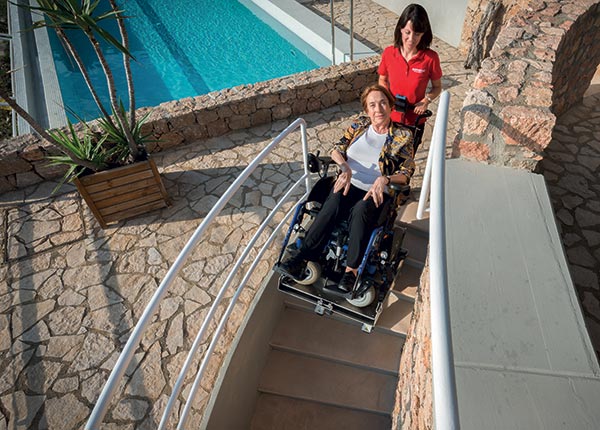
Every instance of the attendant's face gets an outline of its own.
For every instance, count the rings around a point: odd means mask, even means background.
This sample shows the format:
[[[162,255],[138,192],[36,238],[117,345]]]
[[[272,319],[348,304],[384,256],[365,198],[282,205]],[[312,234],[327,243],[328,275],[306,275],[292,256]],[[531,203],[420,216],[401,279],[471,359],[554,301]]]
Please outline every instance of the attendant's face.
[[[391,108],[388,99],[383,92],[379,91],[373,91],[369,93],[366,99],[366,112],[370,118],[372,123],[377,124],[386,124],[390,121]]]
[[[417,48],[419,44],[424,33],[419,33],[414,31],[412,21],[409,20],[406,24],[401,30],[402,38],[402,45],[405,50],[410,51]]]

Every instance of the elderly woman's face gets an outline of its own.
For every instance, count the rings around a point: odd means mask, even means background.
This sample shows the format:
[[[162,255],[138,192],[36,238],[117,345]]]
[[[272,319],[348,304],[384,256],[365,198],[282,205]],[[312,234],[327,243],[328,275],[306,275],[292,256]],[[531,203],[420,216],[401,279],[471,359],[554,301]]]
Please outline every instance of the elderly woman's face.
[[[372,123],[377,124],[386,124],[390,121],[391,108],[388,99],[384,93],[380,91],[373,91],[369,93],[366,99],[366,112],[370,118]]]

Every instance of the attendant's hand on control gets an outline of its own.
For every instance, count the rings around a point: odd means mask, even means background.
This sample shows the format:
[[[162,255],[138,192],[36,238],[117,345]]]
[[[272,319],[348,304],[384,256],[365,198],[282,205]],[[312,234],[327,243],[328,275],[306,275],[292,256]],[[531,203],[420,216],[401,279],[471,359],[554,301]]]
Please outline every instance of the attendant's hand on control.
[[[427,109],[429,104],[429,99],[425,98],[416,104],[415,103],[414,112],[418,115],[424,114]]]

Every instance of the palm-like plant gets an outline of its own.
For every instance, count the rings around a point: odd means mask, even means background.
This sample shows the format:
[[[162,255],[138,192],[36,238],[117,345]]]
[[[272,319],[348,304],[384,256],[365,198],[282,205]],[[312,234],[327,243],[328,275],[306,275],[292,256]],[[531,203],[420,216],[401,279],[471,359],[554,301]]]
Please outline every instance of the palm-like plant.
[[[112,110],[116,115],[116,119],[126,138],[132,155],[135,160],[138,156],[138,150],[137,145],[132,136],[131,131],[135,124],[129,123],[126,117],[122,115],[119,105],[113,73],[101,48],[97,35],[105,41],[122,52],[126,67],[128,91],[130,95],[130,111],[134,112],[133,86],[133,82],[130,78],[129,60],[132,56],[126,46],[128,39],[124,23],[124,18],[115,1],[110,1],[110,11],[103,13],[97,13],[100,0],[38,0],[38,7],[28,6],[41,13],[49,20],[41,20],[34,23],[34,28],[46,26],[57,30],[58,37],[67,44],[65,30],[79,30],[84,33],[91,45],[102,67],[106,80]],[[116,18],[121,36],[121,42],[116,39],[100,25],[103,21]],[[88,79],[86,83],[93,94],[93,86]],[[101,109],[107,118],[106,109]],[[96,103],[101,105],[100,101],[96,98]],[[80,69],[82,63],[77,63]]]
[[[100,0],[37,0],[37,6],[18,4],[17,5],[42,14],[45,18],[34,23],[33,28],[46,27],[53,29],[77,65],[101,114],[100,129],[107,135],[101,139],[91,140],[87,126],[84,137],[80,139],[81,151],[74,150],[76,135],[70,122],[69,133],[57,132],[47,132],[7,94],[3,94],[0,89],[0,95],[19,115],[25,119],[40,136],[58,147],[76,164],[95,171],[101,170],[111,164],[108,160],[98,163],[98,157],[118,158],[124,164],[144,157],[143,144],[148,139],[139,132],[143,120],[136,123],[134,90],[130,66],[132,56],[129,50],[127,33],[124,22],[126,18],[114,0],[109,0],[110,8],[105,12],[99,12]],[[89,42],[95,53],[104,73],[110,102],[110,109],[104,106],[86,68],[68,35],[69,30],[81,31]],[[101,46],[101,40],[119,50],[122,54],[128,89],[129,105],[129,116],[124,108],[117,94],[114,76]],[[108,20],[116,20],[120,35],[120,41],[100,25]],[[90,145],[95,142],[106,146],[112,150],[89,152]],[[54,157],[53,162],[59,162],[66,159]],[[68,168],[71,175],[80,170]],[[92,154],[94,159],[85,159]]]

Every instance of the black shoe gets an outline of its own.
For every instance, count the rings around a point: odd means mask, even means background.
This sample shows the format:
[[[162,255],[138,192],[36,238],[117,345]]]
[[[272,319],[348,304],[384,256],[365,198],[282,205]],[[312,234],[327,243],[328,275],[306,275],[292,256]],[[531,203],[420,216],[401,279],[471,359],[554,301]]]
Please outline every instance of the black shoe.
[[[298,253],[289,258],[285,261],[280,263],[279,267],[279,271],[295,279],[300,279],[303,277],[306,266],[306,262]]]
[[[348,292],[352,290],[356,282],[356,275],[352,272],[345,272],[340,281],[337,288],[345,292]]]

